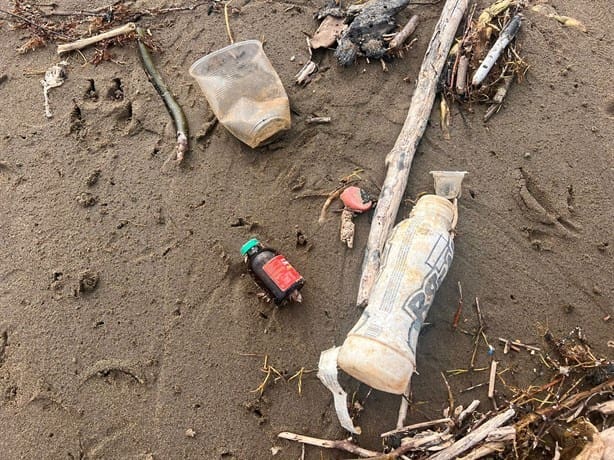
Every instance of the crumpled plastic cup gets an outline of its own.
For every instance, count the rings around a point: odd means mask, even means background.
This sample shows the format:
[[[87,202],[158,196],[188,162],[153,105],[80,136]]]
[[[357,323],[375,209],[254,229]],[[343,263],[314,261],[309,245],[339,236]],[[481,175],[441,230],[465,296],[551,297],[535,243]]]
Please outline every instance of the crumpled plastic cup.
[[[450,199],[459,198],[461,194],[461,187],[462,181],[467,172],[465,171],[430,171],[430,173],[434,179],[436,195]]]
[[[190,75],[197,80],[212,110],[222,125],[241,141],[253,148],[266,144],[279,132],[289,129],[291,124],[289,101],[281,80],[265,54],[261,42],[257,40],[248,40],[235,43],[205,56],[194,62],[189,71]]]

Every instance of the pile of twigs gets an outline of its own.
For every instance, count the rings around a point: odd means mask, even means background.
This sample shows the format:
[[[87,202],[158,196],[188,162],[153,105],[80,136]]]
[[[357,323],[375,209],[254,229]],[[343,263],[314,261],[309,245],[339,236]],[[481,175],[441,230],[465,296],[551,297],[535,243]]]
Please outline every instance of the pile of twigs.
[[[485,122],[498,111],[514,79],[521,82],[529,67],[520,54],[520,47],[516,38],[522,22],[521,12],[524,2],[513,0],[498,0],[483,11],[475,19],[475,8],[469,13],[463,33],[457,39],[457,43],[452,49],[442,76],[441,86],[442,98],[442,129],[448,122],[445,118],[447,109],[451,103],[486,103],[490,105],[484,117]]]
[[[135,9],[122,1],[117,1],[105,7],[72,11],[59,10],[55,4],[41,5],[37,6],[20,0],[15,0],[11,11],[0,9],[0,13],[8,18],[14,27],[28,32],[29,36],[17,51],[22,54],[41,48],[49,44],[70,42],[104,32],[114,28],[121,24],[137,21],[146,16],[155,16],[176,11],[192,10],[200,6],[209,5],[211,11],[223,9],[221,3],[216,0],[209,0],[201,1],[189,6],[140,10]],[[112,46],[120,46],[137,41],[137,33],[123,34],[100,41],[96,46],[96,50],[89,61],[94,64],[113,59],[108,50]],[[151,49],[158,50],[149,38],[145,37],[147,46]]]
[[[541,363],[551,376],[547,384],[520,389],[515,388],[501,380],[512,395],[498,409],[482,412],[478,411],[481,401],[475,400],[466,407],[454,405],[454,398],[449,393],[449,404],[440,419],[418,423],[383,433],[383,453],[359,447],[353,440],[325,440],[284,432],[279,437],[320,447],[344,450],[363,458],[380,459],[476,459],[486,457],[507,459],[552,458],[593,458],[587,454],[599,439],[599,433],[614,425],[614,362],[598,358],[592,352],[581,330],[577,328],[566,337],[558,340],[548,331],[544,338],[552,349],[552,354],[541,352],[540,348],[499,339],[506,349],[524,349],[532,354],[538,354]]]

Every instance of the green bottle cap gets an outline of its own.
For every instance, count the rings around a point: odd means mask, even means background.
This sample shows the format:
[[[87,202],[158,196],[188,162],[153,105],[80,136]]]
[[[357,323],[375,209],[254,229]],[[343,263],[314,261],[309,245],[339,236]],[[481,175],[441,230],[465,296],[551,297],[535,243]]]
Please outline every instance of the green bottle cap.
[[[244,243],[240,250],[241,255],[244,256],[249,252],[249,250],[256,246],[260,244],[259,240],[255,238],[248,240],[245,244]]]

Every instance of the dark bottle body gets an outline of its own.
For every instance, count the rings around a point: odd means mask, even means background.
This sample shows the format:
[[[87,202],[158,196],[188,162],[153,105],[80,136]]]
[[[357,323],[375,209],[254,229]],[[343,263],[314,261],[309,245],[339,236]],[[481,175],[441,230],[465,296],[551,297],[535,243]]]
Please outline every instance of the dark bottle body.
[[[248,267],[255,277],[271,295],[276,304],[280,304],[286,299],[300,302],[301,298],[299,291],[304,286],[304,278],[292,267],[284,256],[279,254],[273,249],[265,248],[258,243],[249,248],[245,253],[247,260]]]

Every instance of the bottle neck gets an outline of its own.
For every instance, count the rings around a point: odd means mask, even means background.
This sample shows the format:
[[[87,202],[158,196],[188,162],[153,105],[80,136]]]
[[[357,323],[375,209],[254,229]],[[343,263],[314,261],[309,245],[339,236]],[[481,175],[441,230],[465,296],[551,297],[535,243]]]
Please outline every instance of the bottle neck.
[[[443,226],[448,230],[452,230],[455,223],[455,217],[456,213],[455,206],[451,201],[443,197],[435,195],[425,195],[419,199],[410,214],[410,218],[427,218],[433,222]]]
[[[248,250],[245,255],[245,257],[251,257],[255,255],[262,250],[262,247],[260,245],[256,245]]]

